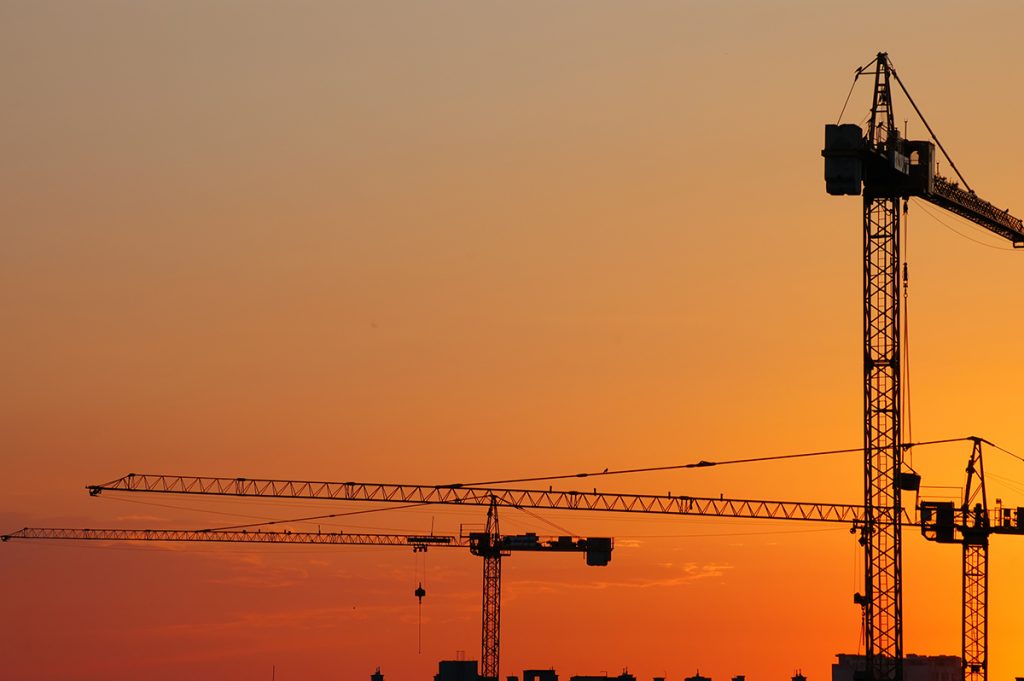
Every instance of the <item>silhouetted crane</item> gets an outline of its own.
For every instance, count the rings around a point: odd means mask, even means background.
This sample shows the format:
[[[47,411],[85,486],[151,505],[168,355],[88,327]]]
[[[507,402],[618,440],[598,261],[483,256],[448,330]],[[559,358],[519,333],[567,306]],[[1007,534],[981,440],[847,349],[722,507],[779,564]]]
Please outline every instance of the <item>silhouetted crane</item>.
[[[969,461],[966,468],[967,478],[960,507],[956,508],[953,501],[921,501],[920,506],[921,531],[925,538],[941,543],[957,543],[962,545],[962,661],[964,681],[986,681],[988,665],[987,643],[988,637],[988,566],[989,536],[993,534],[1024,535],[1024,507],[1004,507],[999,499],[993,509],[988,508],[982,452],[983,439],[975,437]]]
[[[520,508],[559,509],[813,521],[852,524],[863,521],[864,509],[859,505],[692,497],[688,496],[624,494],[573,491],[494,488],[470,485],[423,486],[382,483],[334,482],[131,474],[105,484],[88,486],[89,493],[94,496],[106,491],[141,492],[221,496],[295,498],[325,500],[488,506],[487,529],[470,540],[471,550],[484,557],[484,593],[482,630],[481,677],[498,678],[500,607],[500,554],[513,548],[514,542],[498,542],[497,510],[499,506]],[[604,541],[611,548],[609,539],[590,538],[588,559],[604,557]],[[914,524],[909,516],[904,519],[907,524]]]
[[[614,542],[608,537],[539,536],[533,533],[514,535],[501,535],[498,530],[497,504],[492,502],[488,510],[486,529],[482,532],[470,532],[457,535],[417,535],[329,532],[261,531],[214,529],[190,530],[26,528],[0,537],[0,541],[36,539],[121,541],[208,542],[242,542],[272,544],[297,544],[407,546],[418,552],[433,547],[468,548],[472,554],[483,558],[481,676],[497,680],[500,646],[501,558],[515,552],[567,552],[584,553],[588,566],[606,566],[610,561]],[[421,583],[414,593],[421,603],[426,593]]]
[[[825,174],[827,193],[835,195],[861,195],[863,190],[864,312],[864,489],[865,516],[861,534],[865,553],[865,594],[857,594],[854,600],[864,608],[866,651],[866,674],[869,681],[902,681],[903,640],[901,548],[901,493],[913,479],[905,477],[902,465],[900,307],[898,291],[900,264],[900,200],[915,196],[957,214],[1011,241],[1015,247],[1024,247],[1024,222],[976,195],[943,148],[896,73],[886,53],[879,53],[873,61],[856,72],[858,77],[874,66],[874,92],[867,133],[855,124],[825,126]],[[895,79],[935,141],[904,140],[894,122],[891,81]],[[937,174],[935,148],[937,144],[964,187]]]

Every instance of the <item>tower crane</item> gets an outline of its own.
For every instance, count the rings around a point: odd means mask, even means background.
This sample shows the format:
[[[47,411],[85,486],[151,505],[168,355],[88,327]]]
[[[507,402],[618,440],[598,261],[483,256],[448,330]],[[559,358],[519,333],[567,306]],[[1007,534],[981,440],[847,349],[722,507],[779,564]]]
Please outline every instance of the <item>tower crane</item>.
[[[263,479],[130,474],[111,482],[86,487],[92,497],[106,491],[223,496],[383,502],[409,504],[445,504],[489,507],[486,530],[471,540],[471,551],[484,558],[484,580],[481,667],[481,677],[499,679],[500,557],[512,545],[498,541],[497,507],[577,510],[831,522],[851,525],[863,521],[864,509],[858,505],[695,497],[690,496],[626,494],[576,491],[494,488],[461,484],[438,486],[351,482],[327,482]],[[606,542],[611,540],[590,538],[594,551],[600,556]],[[907,515],[903,520],[913,525],[914,519]]]
[[[253,531],[242,529],[209,529],[193,530],[26,528],[0,536],[0,541],[28,539],[124,541],[203,542],[242,542],[268,544],[311,544],[334,545],[407,546],[421,553],[432,547],[468,548],[472,554],[483,558],[481,666],[481,676],[497,680],[500,645],[501,558],[517,552],[585,553],[587,566],[606,566],[610,561],[614,541],[608,537],[539,536],[533,533],[501,535],[498,530],[497,503],[492,501],[488,509],[486,529],[481,532],[470,532],[457,535],[417,535],[331,532]],[[421,585],[416,594],[420,599],[425,594]]]
[[[880,52],[872,62],[857,71],[857,77],[874,67],[873,99],[866,134],[857,124],[826,125],[824,147],[826,190],[831,195],[863,195],[864,467],[864,521],[861,527],[864,550],[865,594],[854,597],[864,610],[866,649],[866,674],[868,681],[902,681],[903,639],[901,552],[902,491],[913,489],[902,468],[900,307],[898,279],[901,262],[899,200],[915,196],[956,214],[1012,242],[1014,247],[1024,247],[1024,222],[976,195],[933,133],[893,67],[887,53]],[[904,140],[894,122],[891,81],[895,80],[935,141]],[[936,174],[936,145],[943,154],[964,186]]]
[[[926,539],[940,543],[957,543],[962,545],[962,660],[964,681],[986,681],[988,664],[987,644],[988,636],[988,556],[989,536],[993,534],[1024,535],[1024,508],[1004,508],[999,500],[993,509],[988,509],[985,482],[981,438],[973,438],[973,447],[966,469],[967,478],[960,507],[956,508],[953,501],[921,501],[920,506],[921,532]]]

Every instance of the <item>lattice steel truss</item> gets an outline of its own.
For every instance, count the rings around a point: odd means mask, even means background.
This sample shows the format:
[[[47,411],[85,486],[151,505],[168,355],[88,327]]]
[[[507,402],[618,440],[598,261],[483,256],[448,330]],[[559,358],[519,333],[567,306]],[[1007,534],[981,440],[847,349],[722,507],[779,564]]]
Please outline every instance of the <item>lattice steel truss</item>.
[[[902,512],[899,479],[902,452],[900,408],[900,300],[898,293],[900,262],[900,217],[898,197],[868,181],[865,186],[863,223],[864,267],[864,450],[865,522],[863,528],[863,541],[865,552],[865,596],[862,602],[865,609],[866,671],[871,681],[900,681],[902,676],[903,639],[902,630],[901,519]],[[868,141],[884,154],[898,137],[893,120],[888,60],[881,55],[876,64],[874,99]]]
[[[217,496],[297,498],[324,500],[489,506],[493,503],[503,507],[580,510],[610,512],[812,521],[851,524],[864,522],[864,509],[862,505],[768,500],[696,497],[687,495],[657,495],[560,490],[516,489],[450,485],[441,486],[380,483],[313,481],[148,474],[130,474],[109,482],[87,486],[90,494],[97,495],[103,492],[141,492]],[[910,512],[903,511],[903,524],[911,524],[916,521]]]
[[[902,677],[901,499],[898,482],[901,450],[900,427],[899,297],[898,292],[899,250],[899,212],[897,199],[864,197],[865,288],[864,329],[865,353],[864,373],[865,385],[865,521],[862,529],[865,554],[865,590],[866,662],[870,678],[875,681],[898,680]]]
[[[499,678],[501,581],[501,560],[500,537],[496,503],[492,500],[488,513],[485,533],[489,537],[488,546],[480,553],[483,557],[482,621],[481,679],[495,681]]]
[[[987,673],[987,615],[988,608],[987,593],[988,539],[986,534],[979,534],[979,543],[970,543],[965,540],[963,547],[963,608],[962,655],[964,681],[986,681]]]
[[[987,674],[988,604],[987,594],[988,578],[988,542],[992,528],[988,509],[981,438],[974,438],[971,456],[966,470],[967,478],[961,510],[962,522],[961,530],[963,547],[962,650],[963,681],[986,681]]]
[[[154,541],[177,542],[237,542],[283,544],[365,545],[376,546],[409,546],[418,552],[430,547],[448,547],[463,548],[471,546],[468,537],[445,535],[416,535],[394,534],[326,532],[243,530],[200,530],[102,529],[50,528],[24,528],[15,532],[0,536],[0,540],[5,542],[11,539],[58,539],[92,541]]]

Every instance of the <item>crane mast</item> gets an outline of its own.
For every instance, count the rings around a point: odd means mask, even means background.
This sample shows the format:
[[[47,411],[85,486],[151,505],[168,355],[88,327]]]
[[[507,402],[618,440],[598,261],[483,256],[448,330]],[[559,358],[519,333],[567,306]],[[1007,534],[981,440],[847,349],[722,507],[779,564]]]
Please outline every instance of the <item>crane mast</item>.
[[[966,471],[967,478],[961,511],[962,525],[962,587],[963,591],[962,608],[962,660],[964,681],[985,681],[987,676],[988,564],[988,545],[991,529],[989,520],[982,454],[981,441],[976,439]]]
[[[499,674],[501,578],[501,563],[502,551],[498,523],[497,506],[493,498],[487,512],[486,530],[471,547],[473,553],[483,558],[482,618],[481,679],[497,681]]]
[[[900,681],[903,652],[902,603],[901,491],[898,482],[902,452],[900,408],[900,299],[899,295],[900,237],[899,196],[893,196],[885,183],[866,183],[863,201],[864,299],[864,484],[865,514],[861,538],[865,554],[865,594],[856,600],[863,606],[866,645],[865,662],[869,678],[875,681]],[[890,75],[887,59],[877,59],[868,145],[876,154],[888,156],[898,143],[898,134],[893,121]]]

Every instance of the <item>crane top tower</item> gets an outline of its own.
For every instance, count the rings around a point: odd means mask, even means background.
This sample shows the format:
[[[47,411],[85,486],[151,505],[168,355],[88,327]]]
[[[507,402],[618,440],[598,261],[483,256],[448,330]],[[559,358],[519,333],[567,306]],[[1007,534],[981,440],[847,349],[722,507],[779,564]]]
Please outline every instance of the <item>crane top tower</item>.
[[[967,219],[1010,241],[1015,248],[1024,248],[1024,221],[978,196],[962,176],[937,139],[893,67],[886,53],[879,53],[873,62],[876,66],[873,102],[867,131],[855,124],[826,124],[824,149],[826,190],[830,195],[863,195],[870,198],[903,198],[918,197]],[[894,121],[891,81],[897,83],[932,136],[931,140],[909,140],[902,137]],[[959,182],[940,176],[937,171],[939,152],[947,159]],[[858,76],[866,72],[870,66],[858,70]]]

